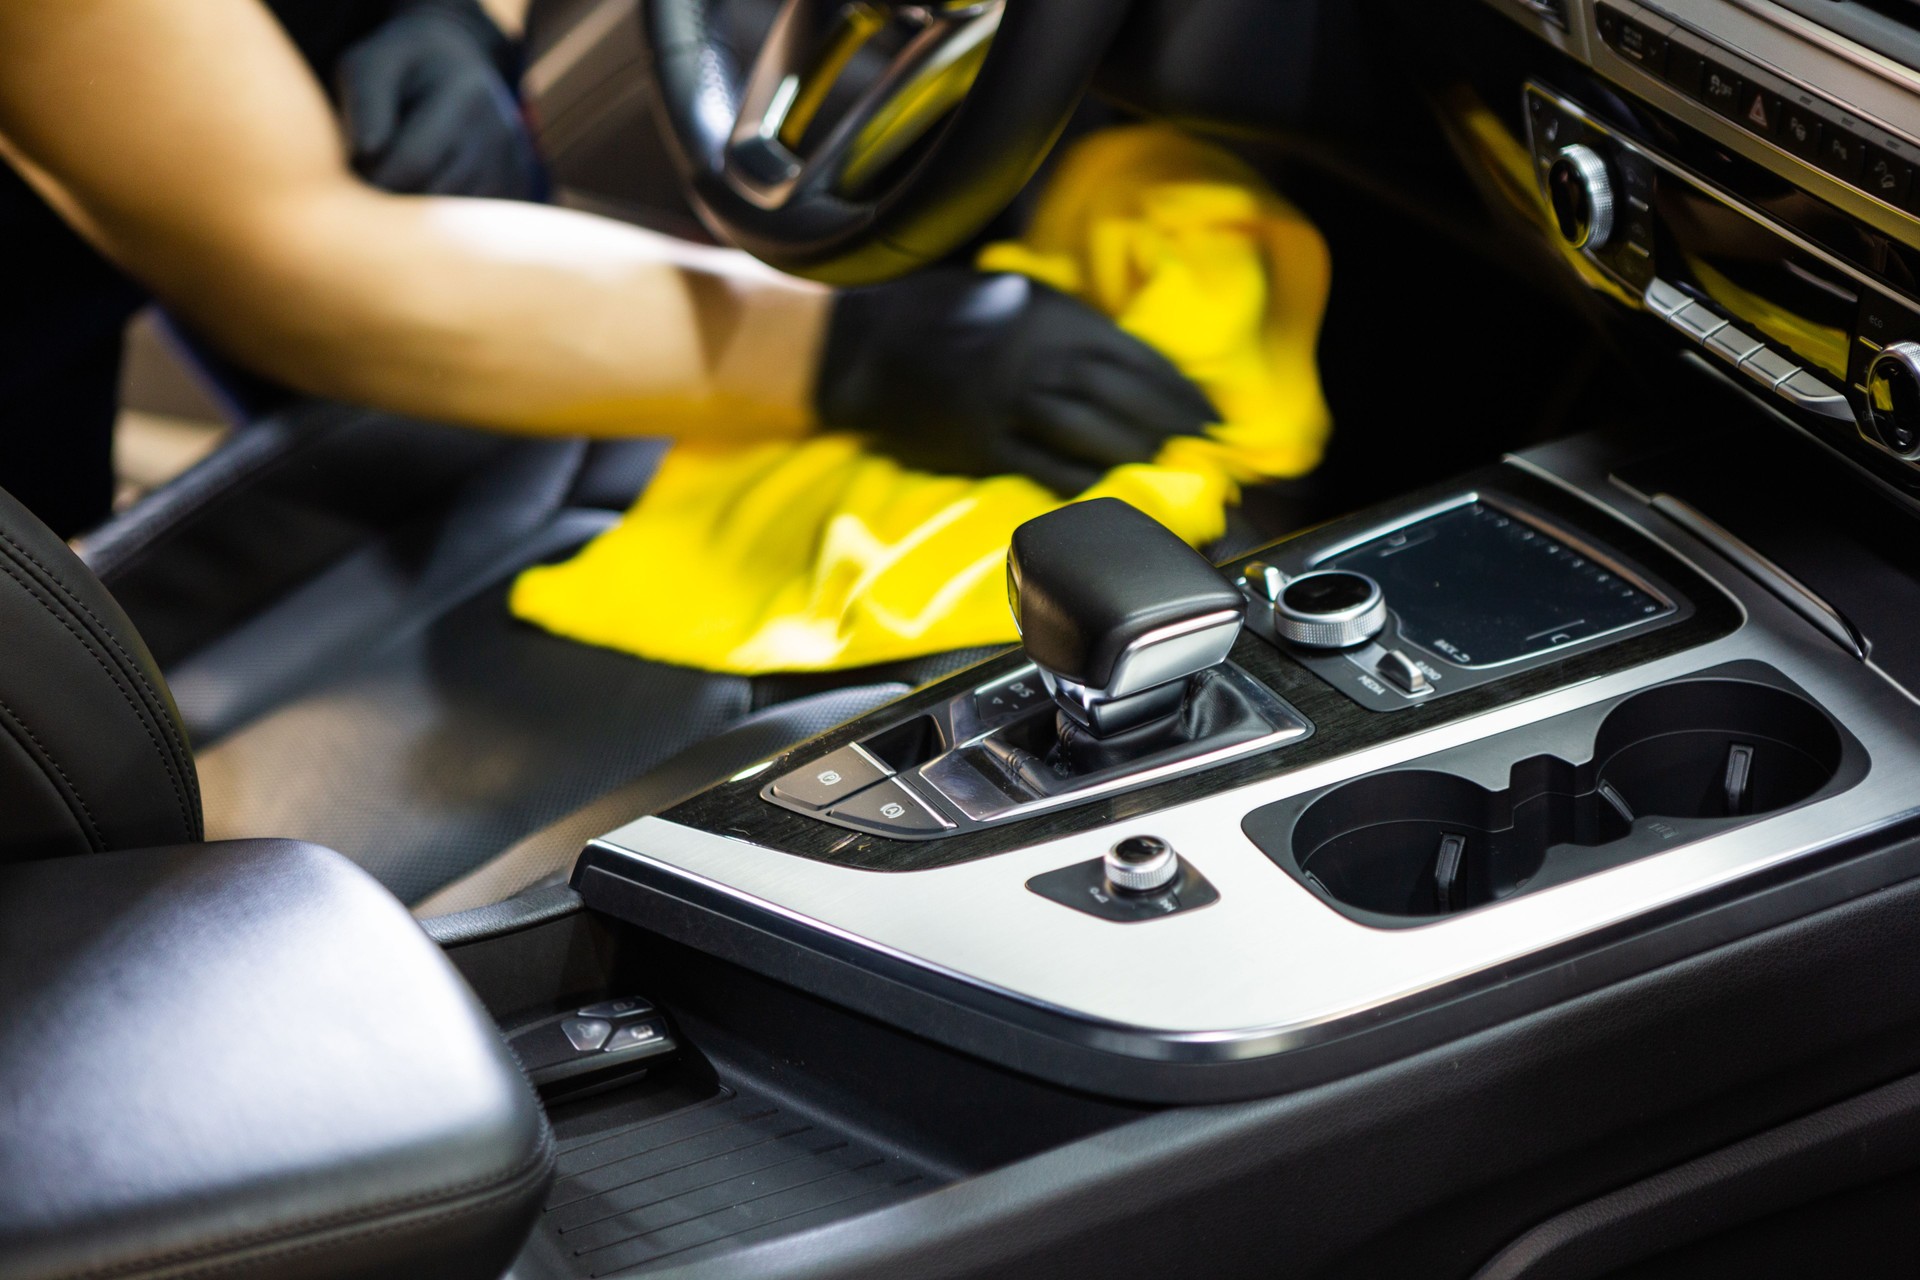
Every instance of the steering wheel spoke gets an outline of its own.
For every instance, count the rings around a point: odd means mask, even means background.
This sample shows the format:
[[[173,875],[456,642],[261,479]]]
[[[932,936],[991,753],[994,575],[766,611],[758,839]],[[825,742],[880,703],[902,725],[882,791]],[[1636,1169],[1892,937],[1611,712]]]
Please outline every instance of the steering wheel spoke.
[[[739,111],[727,146],[723,175],[729,186],[758,208],[777,211],[803,193],[826,191],[845,198],[858,198],[965,97],[984,63],[1003,12],[1004,0],[901,4],[872,0],[785,0],[742,86]],[[864,86],[841,84],[856,65]]]

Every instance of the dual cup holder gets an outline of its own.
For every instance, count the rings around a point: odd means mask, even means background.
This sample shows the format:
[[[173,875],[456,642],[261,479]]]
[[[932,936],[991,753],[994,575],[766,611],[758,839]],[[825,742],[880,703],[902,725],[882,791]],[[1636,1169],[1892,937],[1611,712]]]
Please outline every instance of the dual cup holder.
[[[1346,914],[1369,924],[1418,924],[1624,864],[1850,788],[1866,775],[1865,749],[1805,694],[1763,663],[1741,663],[1642,691],[1429,758],[1418,765],[1379,772],[1256,810],[1243,823],[1248,836],[1279,865]]]

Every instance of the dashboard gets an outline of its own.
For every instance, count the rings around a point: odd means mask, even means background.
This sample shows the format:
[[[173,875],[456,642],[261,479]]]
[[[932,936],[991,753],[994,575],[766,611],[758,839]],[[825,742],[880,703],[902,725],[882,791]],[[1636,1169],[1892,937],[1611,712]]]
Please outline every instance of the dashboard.
[[[1801,431],[1843,455],[1910,500],[1920,492],[1920,134],[1920,7],[1896,0],[1875,4],[1758,0],[1492,0],[1492,4],[1565,56],[1515,89],[1525,96],[1524,133],[1550,228],[1566,253],[1591,270],[1592,283],[1669,325],[1678,344],[1704,369],[1747,390]]]

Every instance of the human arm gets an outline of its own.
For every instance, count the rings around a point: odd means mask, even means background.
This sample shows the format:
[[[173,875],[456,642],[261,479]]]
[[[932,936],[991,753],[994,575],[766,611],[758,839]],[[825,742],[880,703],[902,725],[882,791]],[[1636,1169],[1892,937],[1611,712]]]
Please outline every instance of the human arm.
[[[22,171],[95,244],[238,359],[300,390],[424,416],[521,431],[797,433],[811,424],[809,400],[827,301],[825,291],[619,224],[554,208],[489,201],[382,195],[349,173],[324,96],[258,0],[14,0],[0,7],[0,137]]]

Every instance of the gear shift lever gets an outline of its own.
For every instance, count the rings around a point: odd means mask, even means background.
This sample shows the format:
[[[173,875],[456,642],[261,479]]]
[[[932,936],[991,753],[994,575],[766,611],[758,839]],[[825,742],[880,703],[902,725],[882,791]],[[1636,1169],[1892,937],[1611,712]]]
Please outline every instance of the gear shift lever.
[[[1070,505],[1022,524],[1014,533],[1008,557],[1009,597],[1025,649],[1070,725],[1062,723],[1063,740],[1074,725],[1095,739],[1107,740],[1181,715],[1190,678],[1224,662],[1242,626],[1245,598],[1203,558],[1158,522],[1120,500],[1104,498]]]

